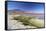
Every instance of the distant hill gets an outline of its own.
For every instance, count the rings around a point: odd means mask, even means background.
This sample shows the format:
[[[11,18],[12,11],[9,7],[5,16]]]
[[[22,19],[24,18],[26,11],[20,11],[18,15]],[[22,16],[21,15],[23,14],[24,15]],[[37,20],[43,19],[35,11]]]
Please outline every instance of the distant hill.
[[[25,12],[19,9],[15,9],[13,10],[8,10],[8,13],[11,14],[15,12]]]
[[[31,11],[31,13],[23,11],[24,10],[17,9],[13,9],[15,10],[8,10],[9,15],[10,14],[14,13],[21,14],[26,14],[37,15],[45,15],[42,13],[32,13]]]
[[[8,12],[20,11],[23,12],[23,11],[19,9],[15,9],[13,10],[8,10]]]

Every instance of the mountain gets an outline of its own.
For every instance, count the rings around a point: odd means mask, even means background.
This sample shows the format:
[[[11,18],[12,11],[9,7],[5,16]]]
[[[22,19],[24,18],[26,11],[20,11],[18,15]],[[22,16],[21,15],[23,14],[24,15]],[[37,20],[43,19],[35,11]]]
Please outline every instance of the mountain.
[[[25,11],[19,9],[15,9],[13,10],[8,10],[8,13],[11,14],[15,12],[21,12],[21,13]]]
[[[21,14],[26,14],[37,15],[45,15],[43,13],[39,13],[27,12],[19,9],[15,9],[13,10],[8,10],[9,15],[10,14],[14,13]]]
[[[12,10],[8,10],[8,12],[13,12],[18,11],[22,12],[23,11],[19,9],[16,9]]]

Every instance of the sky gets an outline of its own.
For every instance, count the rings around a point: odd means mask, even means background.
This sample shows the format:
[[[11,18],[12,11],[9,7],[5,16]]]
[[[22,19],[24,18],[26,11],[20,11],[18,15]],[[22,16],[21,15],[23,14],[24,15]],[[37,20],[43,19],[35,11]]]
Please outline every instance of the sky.
[[[9,1],[16,1],[14,0],[6,0]]]
[[[27,2],[8,2],[7,6],[8,8],[8,10],[20,9],[20,10],[30,12],[40,13],[44,13],[44,3],[39,3]]]

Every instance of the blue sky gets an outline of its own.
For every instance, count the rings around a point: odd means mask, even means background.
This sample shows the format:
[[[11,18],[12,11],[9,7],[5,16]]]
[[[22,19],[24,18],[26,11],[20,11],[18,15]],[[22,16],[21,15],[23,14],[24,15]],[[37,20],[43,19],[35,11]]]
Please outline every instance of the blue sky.
[[[33,12],[40,13],[44,13],[44,4],[42,3],[38,4],[40,3],[36,3],[28,2],[8,2],[8,6],[7,4],[8,8],[8,10],[10,10],[19,9],[23,11]]]
[[[9,1],[17,1],[15,0],[6,0]]]

